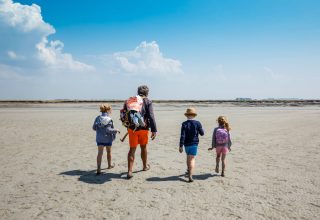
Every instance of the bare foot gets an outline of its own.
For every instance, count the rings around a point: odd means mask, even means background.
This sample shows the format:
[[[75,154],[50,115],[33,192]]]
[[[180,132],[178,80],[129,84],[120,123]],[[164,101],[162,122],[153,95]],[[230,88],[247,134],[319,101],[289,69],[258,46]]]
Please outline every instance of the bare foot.
[[[224,171],[222,171],[221,176],[224,177],[225,177]]]
[[[114,162],[112,165],[107,167],[107,169],[111,169],[115,167],[115,166]]]
[[[128,173],[127,175],[127,179],[131,179],[133,177],[132,173]]]
[[[193,182],[194,181],[192,177],[190,175],[189,177],[189,183]]]
[[[187,168],[187,171],[185,173],[185,177],[189,177],[189,170]]]
[[[215,171],[217,173],[219,173],[219,166],[216,166]]]
[[[147,166],[143,168],[143,171],[148,171],[150,169],[150,165],[148,163]]]

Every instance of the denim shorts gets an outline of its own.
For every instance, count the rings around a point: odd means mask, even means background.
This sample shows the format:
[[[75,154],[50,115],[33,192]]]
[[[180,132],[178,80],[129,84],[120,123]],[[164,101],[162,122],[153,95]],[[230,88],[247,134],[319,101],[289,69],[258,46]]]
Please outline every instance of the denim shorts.
[[[197,155],[197,151],[198,147],[197,145],[194,145],[190,146],[185,146],[185,151],[187,155],[197,156],[195,155]]]
[[[97,146],[110,146],[111,147],[112,146],[112,142],[106,143],[97,142]]]

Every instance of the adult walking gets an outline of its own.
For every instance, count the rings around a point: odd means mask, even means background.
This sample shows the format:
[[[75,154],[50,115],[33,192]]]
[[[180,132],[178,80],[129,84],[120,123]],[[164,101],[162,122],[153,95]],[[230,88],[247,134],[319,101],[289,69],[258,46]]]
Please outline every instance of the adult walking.
[[[141,151],[141,157],[143,165],[143,171],[146,171],[150,169],[150,166],[147,162],[147,148],[149,133],[149,129],[151,129],[151,139],[154,140],[156,136],[157,129],[154,115],[152,101],[148,99],[149,89],[147,85],[143,85],[138,87],[137,92],[137,96],[129,98],[124,104],[124,110],[128,118],[128,128],[129,142],[130,148],[128,154],[128,169],[127,178],[129,179],[133,177],[132,173],[135,157],[135,153],[138,145],[140,145]]]

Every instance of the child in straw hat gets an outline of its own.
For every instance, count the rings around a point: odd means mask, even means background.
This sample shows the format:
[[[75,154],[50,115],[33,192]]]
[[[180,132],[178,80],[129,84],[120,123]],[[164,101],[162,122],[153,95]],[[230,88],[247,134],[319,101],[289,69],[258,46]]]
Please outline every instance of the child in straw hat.
[[[197,115],[195,108],[188,108],[185,113],[186,118],[187,116],[187,121],[186,121],[182,123],[180,141],[179,152],[182,153],[183,151],[183,146],[185,147],[185,151],[187,155],[187,173],[189,180],[189,182],[193,182],[193,178],[192,177],[193,171],[195,164],[195,156],[197,155],[197,151],[199,142],[199,133],[202,137],[204,135],[204,131],[200,122],[194,119]]]

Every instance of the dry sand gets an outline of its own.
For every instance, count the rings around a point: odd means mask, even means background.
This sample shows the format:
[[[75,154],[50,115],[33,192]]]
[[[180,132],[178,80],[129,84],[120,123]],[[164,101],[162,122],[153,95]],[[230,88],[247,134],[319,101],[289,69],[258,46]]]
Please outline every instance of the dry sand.
[[[156,140],[149,143],[149,162],[152,170],[141,172],[140,150],[137,151],[134,177],[130,180],[126,180],[128,140],[123,144],[118,140],[125,132],[119,121],[119,105],[115,105],[113,117],[116,125],[122,132],[113,145],[113,161],[117,164],[113,170],[103,170],[104,175],[95,177],[96,159],[95,133],[91,129],[92,123],[98,112],[97,104],[45,104],[37,106],[10,107],[0,108],[0,219],[320,219],[320,106],[298,107],[240,107],[220,105],[195,105],[199,113],[197,119],[201,121],[206,133],[200,140],[198,155],[196,159],[195,182],[187,183],[183,175],[186,169],[185,154],[178,153],[180,125],[185,119],[183,114],[187,105],[175,104],[155,104],[155,112],[159,132]],[[211,142],[211,134],[214,127],[216,117],[222,114],[228,116],[231,123],[233,144],[232,151],[227,157],[227,170],[225,178],[214,174],[214,153],[206,151]],[[106,167],[106,157],[103,157],[103,167]]]

